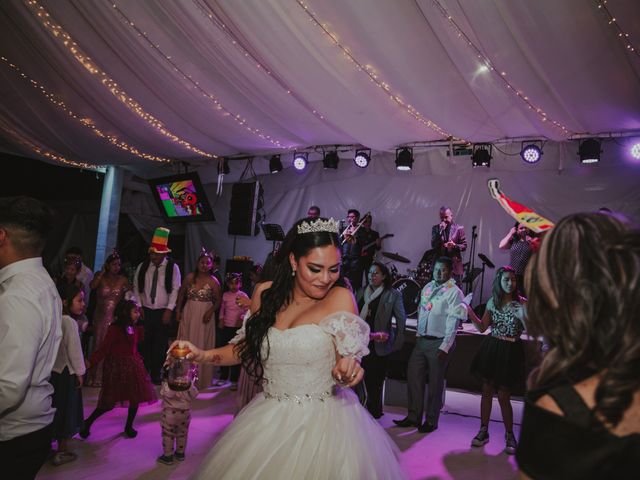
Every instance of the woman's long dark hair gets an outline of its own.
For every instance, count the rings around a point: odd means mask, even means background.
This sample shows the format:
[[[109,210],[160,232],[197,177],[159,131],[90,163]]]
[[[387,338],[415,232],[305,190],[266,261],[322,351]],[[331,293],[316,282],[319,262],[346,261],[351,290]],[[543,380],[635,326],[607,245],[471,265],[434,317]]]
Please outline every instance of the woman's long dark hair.
[[[601,378],[595,392],[595,415],[614,427],[619,423],[640,387],[640,324],[638,317],[640,306],[640,230],[630,227],[614,215],[599,213],[583,213],[566,216],[544,238],[539,252],[535,254],[526,273],[526,283],[529,294],[528,311],[528,331],[535,336],[542,335],[551,347],[532,381],[535,388],[547,387],[568,380],[572,383],[579,380],[576,376],[584,369],[601,374]]]
[[[294,277],[289,258],[291,252],[296,260],[307,255],[312,249],[332,245],[339,249],[338,234],[324,231],[298,234],[298,225],[313,223],[317,220],[309,221],[305,219],[296,222],[287,234],[275,259],[275,270],[272,286],[262,292],[260,309],[252,315],[246,323],[245,332],[245,340],[236,347],[244,367],[250,375],[256,378],[256,384],[261,383],[263,378],[263,366],[269,355],[268,331],[274,325],[277,313],[290,304],[293,298]],[[342,274],[333,286],[346,286]],[[267,348],[263,355],[262,347],[266,338]]]
[[[510,266],[503,266],[498,269],[494,278],[492,289],[492,297],[495,309],[501,310],[504,297],[506,294],[502,288],[501,283],[502,275],[506,272],[510,272],[515,276],[515,270]],[[516,284],[515,288],[512,294],[512,299],[518,301],[520,300],[517,290],[518,285]],[[517,276],[515,281],[517,282]]]

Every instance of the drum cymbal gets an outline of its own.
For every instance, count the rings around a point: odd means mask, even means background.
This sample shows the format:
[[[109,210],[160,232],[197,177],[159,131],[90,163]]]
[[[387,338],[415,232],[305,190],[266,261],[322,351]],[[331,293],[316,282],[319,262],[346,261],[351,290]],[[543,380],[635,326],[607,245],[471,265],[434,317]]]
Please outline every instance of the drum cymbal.
[[[386,252],[382,252],[383,256],[392,260],[397,261],[403,263],[410,263],[410,260],[407,258],[398,254],[399,253]]]

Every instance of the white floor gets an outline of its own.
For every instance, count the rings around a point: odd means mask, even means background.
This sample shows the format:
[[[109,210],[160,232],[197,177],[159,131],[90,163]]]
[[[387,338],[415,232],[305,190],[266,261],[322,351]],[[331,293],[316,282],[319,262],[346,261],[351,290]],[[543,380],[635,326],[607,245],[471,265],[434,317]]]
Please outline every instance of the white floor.
[[[159,420],[159,404],[141,407],[134,426],[139,433],[136,439],[127,439],[122,434],[127,409],[116,409],[100,418],[94,425],[90,436],[86,441],[77,437],[72,440],[72,448],[79,456],[76,461],[59,467],[45,464],[37,479],[114,479],[184,479],[193,473],[218,436],[232,420],[235,409],[235,394],[226,388],[212,389],[201,393],[195,402],[185,461],[169,466],[157,463],[156,458],[162,453]],[[438,430],[429,434],[420,434],[414,429],[403,429],[395,427],[391,420],[404,417],[405,411],[402,407],[386,407],[380,422],[401,450],[401,461],[411,479],[517,479],[517,470],[514,458],[504,453],[504,429],[500,419],[499,407],[495,399],[490,428],[491,440],[484,448],[470,448],[470,442],[480,426],[478,416],[480,401],[479,395],[448,390]],[[95,405],[98,389],[85,387],[84,391],[85,415],[89,414]],[[522,402],[513,400],[515,422],[519,425],[522,413]],[[238,451],[240,462],[243,453]],[[518,436],[519,429],[517,424],[515,430]]]

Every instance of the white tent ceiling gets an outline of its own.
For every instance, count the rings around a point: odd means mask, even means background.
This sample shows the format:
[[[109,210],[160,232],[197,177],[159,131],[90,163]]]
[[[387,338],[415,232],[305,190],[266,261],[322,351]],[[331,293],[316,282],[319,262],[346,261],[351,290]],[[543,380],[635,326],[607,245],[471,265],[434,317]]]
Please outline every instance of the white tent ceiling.
[[[170,159],[203,165],[222,155],[284,153],[316,145],[360,145],[389,152],[399,145],[455,139],[475,142],[524,137],[562,141],[577,135],[640,132],[640,3],[636,0],[499,0],[90,0],[5,0],[0,3],[0,150],[47,160],[122,165],[142,169],[163,164],[155,160]]]

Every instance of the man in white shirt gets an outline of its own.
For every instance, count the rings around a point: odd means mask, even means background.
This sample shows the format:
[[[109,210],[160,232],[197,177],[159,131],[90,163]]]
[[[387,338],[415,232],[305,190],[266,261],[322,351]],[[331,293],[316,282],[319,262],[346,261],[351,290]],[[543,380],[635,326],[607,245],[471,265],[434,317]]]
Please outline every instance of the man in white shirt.
[[[434,265],[433,280],[424,287],[421,294],[415,346],[408,362],[407,376],[408,388],[408,414],[403,420],[393,420],[400,427],[416,426],[421,433],[427,433],[436,430],[441,409],[446,369],[455,345],[455,337],[459,321],[465,318],[463,295],[452,278],[452,260],[447,257],[440,257]],[[424,392],[427,373],[429,382],[427,399],[426,420],[422,423],[424,407]]]
[[[53,222],[51,210],[41,202],[27,197],[9,197],[0,199],[0,351],[2,355],[0,362],[0,463],[7,478],[34,478],[45,460],[50,448],[52,423],[55,411],[52,405],[53,388],[48,381],[54,364],[62,335],[61,324],[62,307],[60,298],[53,282],[42,264],[41,254]]]
[[[168,328],[176,303],[181,281],[180,268],[166,256],[172,251],[168,248],[168,241],[169,229],[159,227],[155,231],[149,251],[149,259],[137,266],[134,278],[134,292],[143,307],[144,327],[144,362],[154,384],[161,384],[161,370],[165,359],[168,346]]]

